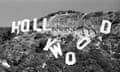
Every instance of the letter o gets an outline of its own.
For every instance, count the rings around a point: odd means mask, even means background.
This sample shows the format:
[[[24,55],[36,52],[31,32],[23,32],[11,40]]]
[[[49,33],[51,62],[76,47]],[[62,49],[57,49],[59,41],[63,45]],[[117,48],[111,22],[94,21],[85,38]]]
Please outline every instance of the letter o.
[[[73,52],[68,52],[67,54],[66,52],[65,63],[68,65],[72,65],[76,63],[75,53]],[[70,58],[70,54],[71,56],[71,61]]]
[[[77,49],[81,50],[89,44],[91,40],[89,39],[91,38],[85,37],[80,40],[78,40],[77,45]],[[84,43],[84,44],[83,45],[83,43]],[[81,44],[82,44],[82,45],[81,46]]]

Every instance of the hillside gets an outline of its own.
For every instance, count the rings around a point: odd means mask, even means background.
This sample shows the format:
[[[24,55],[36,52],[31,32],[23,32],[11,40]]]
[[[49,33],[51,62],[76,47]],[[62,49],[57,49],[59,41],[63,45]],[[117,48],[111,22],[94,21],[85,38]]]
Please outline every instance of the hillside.
[[[120,44],[120,11],[105,11],[107,12],[102,11],[87,13],[82,13],[78,11],[66,10],[68,11],[60,11],[53,13],[47,15],[38,19],[38,25],[41,26],[42,24],[42,20],[45,16],[48,20],[48,25],[46,26],[52,29],[52,31],[42,32],[36,32],[24,33],[19,35],[11,34],[11,28],[0,28],[0,44],[1,42],[0,51],[0,72],[120,72],[120,48],[119,50]],[[45,46],[49,38],[53,39],[57,39],[60,40],[60,44],[62,49],[63,55],[56,59],[50,51],[44,51],[43,49]],[[100,33],[100,28],[101,24],[104,19],[112,22],[111,33],[107,34]],[[84,37],[89,37],[91,40],[90,44],[82,50],[78,50],[76,47],[77,40],[81,39]],[[73,65],[69,65],[65,64],[65,57],[66,53],[71,51],[76,54],[76,60],[77,62]],[[1,64],[5,61],[6,64]],[[30,23],[33,24],[32,20]]]

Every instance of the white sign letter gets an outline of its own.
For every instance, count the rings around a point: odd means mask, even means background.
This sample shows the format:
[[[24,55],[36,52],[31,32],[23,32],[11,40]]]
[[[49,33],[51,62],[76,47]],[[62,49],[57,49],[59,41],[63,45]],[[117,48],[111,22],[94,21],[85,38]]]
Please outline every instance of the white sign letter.
[[[44,18],[43,21],[43,30],[48,31],[52,29],[48,29],[46,28],[47,22],[47,18]]]
[[[11,33],[14,33],[16,29],[18,35],[19,31],[20,33],[20,27],[19,29],[21,22],[19,20],[16,26],[16,22],[14,20],[12,23],[12,29]]]
[[[61,56],[62,56],[62,50],[61,49],[60,43],[59,44],[57,39],[54,39],[53,42],[51,38],[49,38],[46,45],[45,48],[42,49],[47,51],[49,48],[51,52],[53,53],[53,54],[56,58],[58,58],[58,54]],[[57,45],[53,45],[53,44],[57,43]],[[53,45],[53,46],[52,46]]]
[[[89,44],[91,40],[87,37],[85,37],[80,40],[78,40],[77,45],[77,49],[81,50]]]
[[[42,49],[44,50],[48,50],[50,46],[53,46],[51,45],[57,42],[57,39],[54,39],[53,42],[51,38],[49,38],[45,47],[45,48]]]
[[[76,60],[75,53],[71,52],[68,52],[66,55],[65,59],[65,63],[69,65],[72,65],[76,63]]]
[[[28,19],[24,19],[22,22],[21,27],[21,31],[24,32],[28,32],[30,28],[30,20]]]
[[[107,34],[110,33],[111,29],[112,22],[111,24],[111,22],[107,20],[103,20],[102,23],[101,27],[100,28],[100,32],[105,33],[103,34]]]
[[[52,45],[54,46],[49,48],[51,52],[52,52],[56,59],[57,57],[58,59],[58,55],[62,56],[62,52],[61,48],[60,43],[57,43],[57,45]]]
[[[41,28],[37,28],[37,18],[34,18],[33,21],[33,30],[38,31],[36,32],[41,32],[43,30]]]

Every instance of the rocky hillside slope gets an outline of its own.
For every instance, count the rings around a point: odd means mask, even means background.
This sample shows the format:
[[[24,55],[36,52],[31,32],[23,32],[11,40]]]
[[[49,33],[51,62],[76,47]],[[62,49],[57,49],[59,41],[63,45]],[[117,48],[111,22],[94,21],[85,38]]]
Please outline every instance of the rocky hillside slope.
[[[37,22],[40,27],[42,26],[42,21],[44,17],[48,18],[48,23],[47,27],[52,29],[52,31],[44,32],[37,32],[23,33],[18,35],[12,34],[11,33],[10,28],[0,28],[0,72],[120,72],[120,11],[109,11],[103,12],[103,11],[87,13],[82,13],[78,11],[75,11],[70,10],[66,11],[59,11],[54,13],[48,14],[49,15],[40,18]],[[50,38],[54,39],[56,38],[61,41],[60,42],[63,54],[63,56],[61,56],[57,59],[54,57],[50,51],[42,51],[45,46],[49,37]],[[104,34],[99,32],[101,24],[101,23],[104,19],[108,20],[112,22],[112,26],[111,31],[109,34]],[[76,43],[78,39],[80,39],[85,36],[90,37],[91,41],[89,45],[82,50],[78,50],[76,47]],[[75,52],[77,61],[73,66],[65,64],[65,54],[70,51]],[[32,24],[33,22],[34,21],[29,22]]]

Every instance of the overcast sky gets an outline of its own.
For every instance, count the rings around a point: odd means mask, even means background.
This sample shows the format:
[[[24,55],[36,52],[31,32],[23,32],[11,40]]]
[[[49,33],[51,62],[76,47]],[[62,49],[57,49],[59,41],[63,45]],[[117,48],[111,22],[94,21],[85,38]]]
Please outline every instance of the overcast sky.
[[[26,18],[31,19],[36,18],[34,17],[39,18],[48,14],[54,12],[61,10],[75,10],[83,12],[99,11],[104,10],[104,11],[109,10],[116,10],[120,9],[120,0],[0,0],[0,25],[1,27],[6,26],[10,26],[12,22],[12,21],[16,21],[21,20]]]

